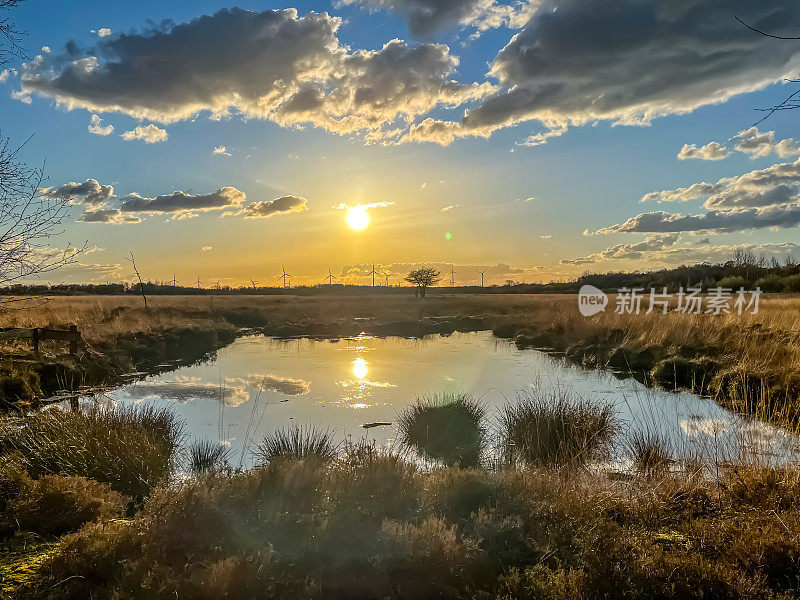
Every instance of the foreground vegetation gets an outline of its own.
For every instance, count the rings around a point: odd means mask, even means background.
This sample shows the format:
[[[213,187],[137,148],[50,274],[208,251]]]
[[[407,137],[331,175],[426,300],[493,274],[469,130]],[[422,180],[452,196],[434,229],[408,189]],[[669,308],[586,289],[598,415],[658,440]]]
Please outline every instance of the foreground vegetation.
[[[408,599],[449,598],[522,599],[793,598],[800,594],[800,476],[798,468],[739,463],[705,463],[698,457],[673,456],[652,437],[633,436],[622,448],[634,468],[620,474],[593,467],[620,426],[607,410],[565,393],[557,398],[528,396],[507,405],[495,432],[475,400],[462,396],[421,399],[404,413],[399,434],[410,441],[404,451],[392,452],[363,443],[343,443],[326,430],[292,427],[267,436],[258,449],[259,466],[246,472],[230,468],[215,443],[194,444],[183,457],[174,441],[181,424],[151,409],[93,411],[62,416],[64,425],[39,415],[0,432],[0,541],[6,549],[0,560],[0,598],[59,599],[379,598]],[[44,464],[33,458],[38,447],[31,437],[20,437],[19,426],[54,438],[71,428],[74,443],[105,419],[113,434],[94,442],[97,459]],[[414,458],[429,442],[413,438],[424,425],[431,438],[446,437],[471,461],[470,467],[452,461],[452,453],[422,469]],[[140,469],[145,488],[108,475],[118,463]],[[146,466],[184,461],[197,473],[189,479]],[[134,442],[145,430],[158,445],[158,453]],[[460,416],[459,425],[438,416],[445,407]],[[471,452],[476,444],[482,449],[478,461]],[[654,447],[664,455],[652,461]]]

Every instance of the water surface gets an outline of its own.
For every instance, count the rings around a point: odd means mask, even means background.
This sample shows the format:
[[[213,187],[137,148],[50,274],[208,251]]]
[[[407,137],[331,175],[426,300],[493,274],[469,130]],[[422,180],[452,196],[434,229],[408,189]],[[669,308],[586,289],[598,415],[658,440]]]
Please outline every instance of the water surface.
[[[753,421],[743,421],[710,400],[685,392],[678,393],[647,388],[633,379],[621,379],[608,372],[588,371],[533,349],[521,351],[508,342],[495,340],[490,331],[429,337],[421,340],[363,337],[333,341],[290,340],[280,341],[262,336],[240,338],[207,363],[184,367],[107,393],[104,400],[121,404],[148,402],[174,407],[187,426],[189,436],[194,440],[209,439],[230,445],[234,464],[252,465],[252,448],[267,432],[291,423],[335,428],[338,437],[365,438],[391,447],[395,437],[394,427],[386,425],[365,429],[363,425],[394,422],[398,411],[422,396],[439,392],[467,392],[486,403],[491,419],[501,405],[521,394],[566,390],[595,401],[614,405],[624,429],[655,430],[668,439],[678,455],[702,452],[737,454],[745,451],[784,458],[795,454],[795,441],[781,431]]]

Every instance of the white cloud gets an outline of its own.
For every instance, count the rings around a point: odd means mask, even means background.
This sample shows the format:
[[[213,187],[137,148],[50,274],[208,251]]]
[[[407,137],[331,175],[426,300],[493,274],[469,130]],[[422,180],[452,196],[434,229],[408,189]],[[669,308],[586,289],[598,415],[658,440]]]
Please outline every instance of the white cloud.
[[[97,115],[92,113],[90,125],[88,127],[89,132],[95,135],[103,136],[107,136],[113,133],[114,129],[113,125],[109,125],[105,126],[102,125],[102,119]]]
[[[711,142],[701,147],[693,144],[685,144],[677,156],[679,160],[695,159],[713,161],[723,160],[729,156],[727,148],[722,146],[717,142]]]
[[[121,136],[125,141],[140,140],[150,144],[163,142],[168,139],[168,134],[166,130],[160,128],[153,124],[149,124],[146,126],[138,126],[133,130],[125,132]]]
[[[218,146],[213,149],[213,154],[216,155],[228,156],[229,158],[232,154],[228,152],[226,146]]]
[[[107,28],[101,28],[97,30],[97,35],[102,38],[110,36],[112,32],[111,29]]]

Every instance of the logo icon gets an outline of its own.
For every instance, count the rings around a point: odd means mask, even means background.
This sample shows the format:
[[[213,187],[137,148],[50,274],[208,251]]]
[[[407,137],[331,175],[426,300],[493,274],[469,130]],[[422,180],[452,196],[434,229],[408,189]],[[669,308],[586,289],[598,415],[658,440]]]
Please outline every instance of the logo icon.
[[[602,290],[590,285],[585,285],[581,287],[578,295],[579,309],[581,313],[584,317],[590,317],[604,311],[608,305],[608,296]]]

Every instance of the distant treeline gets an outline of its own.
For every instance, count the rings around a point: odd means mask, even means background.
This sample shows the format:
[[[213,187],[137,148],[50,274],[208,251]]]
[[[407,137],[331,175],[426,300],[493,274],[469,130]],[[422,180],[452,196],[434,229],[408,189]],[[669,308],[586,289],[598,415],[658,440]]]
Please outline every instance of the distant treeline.
[[[800,266],[791,256],[782,262],[738,250],[732,260],[718,264],[706,263],[652,271],[612,272],[600,274],[585,273],[576,280],[544,283],[523,283],[508,281],[502,285],[438,287],[440,293],[466,294],[553,293],[575,293],[585,284],[610,292],[623,288],[666,288],[670,293],[682,288],[701,286],[705,290],[716,287],[753,290],[758,287],[765,292],[800,292]],[[147,282],[142,285],[134,283],[34,285],[17,284],[0,289],[0,295],[28,296],[59,295],[122,295],[131,294],[152,296],[165,295],[319,295],[323,294],[358,295],[415,294],[416,288],[408,286],[325,285],[299,286],[290,288],[249,286],[236,287],[224,286],[209,288],[182,286],[159,282]]]

